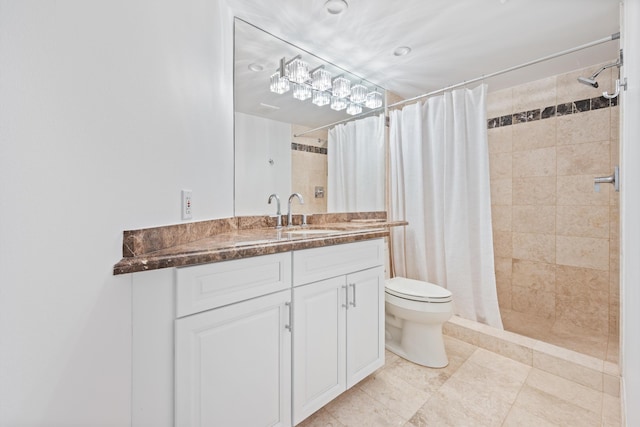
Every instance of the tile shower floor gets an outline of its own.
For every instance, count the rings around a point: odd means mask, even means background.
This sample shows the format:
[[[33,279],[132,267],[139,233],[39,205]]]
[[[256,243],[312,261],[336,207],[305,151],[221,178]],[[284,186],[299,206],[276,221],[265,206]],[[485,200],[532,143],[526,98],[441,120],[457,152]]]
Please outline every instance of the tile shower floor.
[[[619,363],[619,336],[608,335],[566,323],[547,319],[543,317],[507,310],[501,310],[503,325],[505,330],[552,344],[600,359],[617,364]]]
[[[387,351],[385,366],[303,421],[300,427],[393,426],[415,427],[432,426],[515,426],[519,427],[568,426],[620,426],[620,399],[611,396],[451,337],[445,335],[445,343],[450,362],[445,369],[432,369],[413,364]]]

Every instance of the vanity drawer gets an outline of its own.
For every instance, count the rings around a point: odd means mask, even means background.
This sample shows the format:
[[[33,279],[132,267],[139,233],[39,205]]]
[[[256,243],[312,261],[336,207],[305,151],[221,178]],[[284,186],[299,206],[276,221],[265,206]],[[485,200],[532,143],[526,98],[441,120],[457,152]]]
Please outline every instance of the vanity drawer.
[[[294,251],[293,256],[293,270],[294,286],[301,285],[378,266],[384,265],[384,239],[374,239],[358,242]]]
[[[291,252],[275,254],[201,265],[176,268],[176,317],[181,317],[286,289],[291,287]]]

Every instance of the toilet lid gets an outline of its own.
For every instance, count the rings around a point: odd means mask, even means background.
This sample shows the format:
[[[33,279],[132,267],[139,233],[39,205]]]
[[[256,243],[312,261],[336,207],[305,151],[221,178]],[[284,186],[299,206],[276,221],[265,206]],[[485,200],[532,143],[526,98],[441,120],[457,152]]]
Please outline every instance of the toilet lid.
[[[385,291],[391,294],[401,298],[417,301],[433,302],[438,303],[450,302],[452,298],[452,293],[448,290],[432,283],[400,277],[397,277],[386,281]]]

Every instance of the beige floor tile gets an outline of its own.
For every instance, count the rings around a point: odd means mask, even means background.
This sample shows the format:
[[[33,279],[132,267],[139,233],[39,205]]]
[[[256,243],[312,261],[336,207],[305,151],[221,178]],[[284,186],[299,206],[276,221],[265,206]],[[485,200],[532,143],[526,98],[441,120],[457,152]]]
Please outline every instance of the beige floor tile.
[[[472,355],[477,348],[477,346],[473,345],[461,340],[448,336],[444,336],[445,349],[450,360],[450,364],[454,364],[458,367]]]
[[[506,331],[502,331],[455,317],[447,323],[447,329],[463,336],[462,330],[474,335],[479,347],[445,334],[445,343],[450,361],[450,365],[443,369],[432,369],[413,364],[387,351],[385,366],[302,423],[302,427],[331,426],[337,427],[358,426],[474,426],[518,426],[620,426],[620,398],[600,391],[608,386],[602,384],[602,376],[616,377],[618,370],[615,364]],[[535,357],[531,364],[521,363],[486,349],[493,341],[528,347]],[[531,320],[516,312],[504,310],[505,325],[513,318],[526,323]]]
[[[301,423],[296,426],[298,427],[344,427],[344,425],[331,415],[325,408],[322,408],[316,412],[306,419]]]
[[[498,375],[508,376],[522,385],[527,377],[531,369],[531,366],[493,352],[480,348],[474,352],[464,365],[460,368],[456,374],[464,369],[467,364],[474,364],[487,369]]]
[[[596,427],[600,425],[601,419],[600,415],[585,409],[525,384],[517,398],[514,407],[526,410],[534,415],[558,426],[576,426],[585,427],[592,426]]]
[[[600,414],[603,398],[603,393],[568,380],[535,368],[533,368],[526,380],[527,385],[550,395],[568,402],[595,413]]]
[[[363,426],[380,427],[403,426],[407,421],[389,409],[372,398],[357,387],[353,387],[342,395],[325,406],[326,410],[343,425],[347,427],[359,427]]]
[[[424,391],[412,386],[406,382],[383,370],[383,371],[369,377],[358,384],[359,388],[382,405],[399,415],[406,420],[410,419],[421,406],[431,397],[431,393]]]
[[[583,385],[598,391],[603,391],[603,384],[602,361],[582,354],[572,352],[568,350],[559,348],[558,351],[547,351],[551,347],[556,348],[558,347],[540,341],[533,353],[533,366],[542,370]],[[599,362],[601,366],[594,366]]]
[[[483,412],[480,406],[474,404],[470,405],[468,401],[459,400],[455,393],[452,394],[452,389],[445,390],[447,394],[439,392],[430,399],[409,421],[408,425],[414,427],[429,427],[434,426],[443,427],[447,426],[458,427],[497,427],[501,425],[509,410],[509,404],[498,399],[492,402],[496,406],[492,407],[491,412],[487,411]]]
[[[399,359],[399,356],[394,353],[390,351],[385,349],[385,366],[388,366],[395,362],[395,361]]]
[[[467,361],[464,365],[460,367],[444,385],[439,390],[440,393],[455,396],[455,399],[463,401],[469,400],[469,404],[479,406],[478,409],[490,411],[496,405],[493,400],[498,399],[509,404],[513,403],[518,393],[524,382],[525,373],[524,378],[518,378],[508,372],[500,373],[494,369],[483,366]]]
[[[450,356],[450,363],[446,368],[438,369],[429,368],[415,364],[401,358],[385,369],[386,372],[406,382],[416,388],[425,392],[432,393],[438,389],[448,380],[452,373],[456,370],[458,366],[452,365]]]
[[[510,411],[502,426],[503,427],[559,427],[554,423],[536,415],[522,408],[513,406]]]

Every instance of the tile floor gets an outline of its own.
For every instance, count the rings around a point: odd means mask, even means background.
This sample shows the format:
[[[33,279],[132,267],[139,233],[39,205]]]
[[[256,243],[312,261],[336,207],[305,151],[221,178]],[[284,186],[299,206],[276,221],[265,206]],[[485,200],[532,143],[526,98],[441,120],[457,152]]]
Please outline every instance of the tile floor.
[[[467,426],[471,427],[492,426],[542,427],[547,426],[620,426],[620,399],[611,396],[465,342],[445,335],[445,343],[450,362],[445,369],[432,369],[413,364],[387,351],[385,366],[359,383],[301,423],[299,427],[375,427]]]
[[[607,335],[569,324],[534,315],[507,310],[500,310],[505,330],[555,345],[600,359],[617,364],[619,363],[619,340],[618,336]]]

